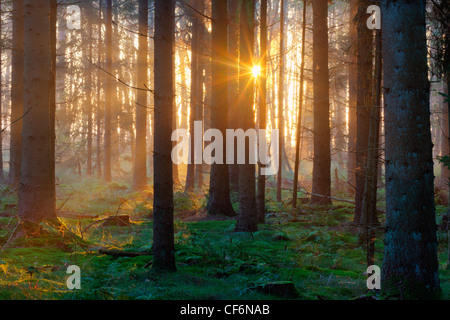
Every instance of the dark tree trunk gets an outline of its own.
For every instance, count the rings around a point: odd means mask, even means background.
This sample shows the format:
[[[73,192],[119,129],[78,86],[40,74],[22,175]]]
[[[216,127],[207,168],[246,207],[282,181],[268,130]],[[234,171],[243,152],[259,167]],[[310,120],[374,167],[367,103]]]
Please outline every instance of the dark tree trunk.
[[[280,15],[280,43],[279,52],[280,58],[279,62],[278,97],[278,118],[279,140],[279,155],[278,153],[279,169],[277,175],[277,189],[276,198],[278,202],[282,202],[282,179],[283,163],[284,141],[284,103],[283,99],[284,93],[284,34],[285,13],[284,11],[285,4],[285,0],[281,0]]]
[[[155,92],[154,127],[154,207],[153,242],[153,268],[176,272],[175,258],[173,212],[174,208],[173,199],[173,182],[171,152],[172,146],[171,142],[174,91],[173,72],[174,64],[173,60],[174,50],[175,18],[175,0],[155,0],[155,33],[154,40],[155,48],[154,71],[155,76],[154,83]]]
[[[259,129],[262,130],[267,128],[267,56],[268,52],[267,45],[267,15],[268,5],[267,0],[262,0],[261,5],[260,46],[260,54],[261,58],[260,61],[261,73],[258,79],[259,83]],[[262,174],[262,163],[259,162],[258,169],[257,202],[257,215],[259,223],[265,223],[266,208],[265,203],[266,176]]]
[[[355,181],[356,158],[356,141],[357,119],[357,57],[356,53],[357,39],[357,33],[356,20],[358,8],[357,3],[358,0],[351,0],[350,3],[350,30],[349,30],[351,45],[349,53],[348,74],[349,72],[348,85],[349,89],[348,112],[348,150],[347,173],[348,191],[353,194],[355,191],[356,179]]]
[[[50,0],[25,0],[25,9],[24,27],[27,31],[24,36],[24,106],[30,106],[31,110],[23,119],[23,139],[22,143],[23,151],[19,189],[18,212],[20,218],[24,221],[38,222],[42,220],[56,218],[55,203],[54,160],[52,149],[53,145],[52,140],[51,116],[52,100],[51,96],[54,84],[54,77],[52,67],[51,45],[50,28]]]
[[[395,296],[405,299],[435,299],[441,295],[438,271],[436,227],[433,182],[434,184],[431,134],[430,129],[430,112],[425,13],[425,1],[410,1],[406,0],[394,1],[382,0],[382,22],[383,64],[385,105],[386,159],[386,209],[387,213],[385,242],[382,271],[382,290],[386,295]]]
[[[381,39],[381,31],[377,30],[375,38],[376,47],[375,48],[375,63],[373,85],[373,100],[370,115],[370,122],[368,146],[368,153],[364,192],[362,207],[359,235],[359,244],[366,244],[367,260],[367,266],[375,265],[375,228],[377,225],[377,197],[379,153],[379,142],[381,106],[381,82],[382,72]]]
[[[320,196],[311,196],[311,202],[317,204],[331,204],[331,200],[328,198],[331,194],[331,164],[330,141],[329,99],[329,82],[328,59],[328,27],[327,23],[328,7],[328,0],[318,0],[313,2],[313,73],[314,95],[314,153],[313,170],[312,193]]]
[[[12,187],[17,188],[19,183],[22,151],[22,133],[23,119],[19,119],[24,115],[23,90],[24,54],[24,0],[14,0],[13,4],[12,19],[13,17],[12,30],[12,68],[11,91],[11,122],[17,121],[11,126],[10,141],[10,154],[9,177],[9,183]]]
[[[228,119],[228,91],[227,74],[228,68],[226,63],[227,59],[227,0],[212,0],[212,104],[211,109],[212,127],[220,131],[225,138]],[[230,200],[230,191],[228,171],[228,167],[226,163],[226,143],[224,138],[222,149],[223,156],[221,163],[212,163],[211,167],[209,197],[207,207],[208,214],[232,216],[236,215]]]
[[[255,128],[253,107],[254,93],[253,75],[248,72],[248,68],[254,63],[253,55],[254,39],[254,24],[255,0],[250,0],[241,2],[240,35],[240,65],[241,67],[239,81],[239,107],[240,129],[246,130]],[[238,232],[252,232],[257,230],[256,192],[255,187],[255,165],[249,163],[249,151],[250,147],[247,143],[246,150],[245,164],[239,164],[239,208],[240,210],[235,230]]]
[[[133,184],[135,189],[140,190],[144,190],[147,185],[147,130],[147,98],[148,92],[145,90],[137,90],[136,113],[136,142],[133,175]],[[139,0],[139,37],[137,82],[137,88],[145,88],[148,81],[147,77],[148,61],[147,63],[148,51],[148,0]]]
[[[449,155],[450,151],[449,146],[449,113],[448,102],[446,97],[442,97],[442,103],[441,132],[442,137],[441,138],[441,152],[440,156],[444,156]],[[448,189],[449,181],[449,169],[441,163],[441,173],[440,177],[441,181],[440,184],[446,188],[444,189]],[[448,96],[448,87],[446,82],[444,80],[443,85],[443,93]]]
[[[367,17],[366,10],[369,4],[369,0],[358,0],[357,35],[357,128],[356,147],[355,194],[355,214],[354,221],[356,224],[360,223],[362,203],[364,192],[367,158],[370,121],[370,113],[372,102],[372,84],[373,78],[372,74],[373,62],[373,31],[367,28]]]
[[[238,99],[239,95],[239,43],[240,9],[240,0],[228,0],[228,54],[230,59],[228,72],[229,84],[228,88],[229,94],[229,111],[230,115],[238,115],[239,105]],[[229,169],[230,187],[233,192],[239,192],[239,167],[237,164],[237,159],[235,155],[234,164],[229,164]],[[238,117],[234,116],[229,117],[229,128],[235,129],[239,128]],[[234,154],[237,155],[237,150],[235,146]]]

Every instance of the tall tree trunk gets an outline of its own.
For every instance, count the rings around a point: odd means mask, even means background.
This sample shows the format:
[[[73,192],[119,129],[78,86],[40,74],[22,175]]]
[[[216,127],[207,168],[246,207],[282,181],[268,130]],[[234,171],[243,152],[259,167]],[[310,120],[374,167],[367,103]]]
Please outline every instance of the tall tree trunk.
[[[23,153],[19,189],[18,214],[23,221],[38,222],[42,220],[56,218],[55,203],[54,160],[52,149],[51,97],[54,84],[54,77],[52,69],[51,45],[50,28],[50,0],[25,0],[25,9],[24,27],[27,31],[24,36],[24,106],[29,106],[32,110],[23,119]]]
[[[261,71],[258,79],[259,83],[259,129],[264,131],[267,127],[267,57],[268,53],[267,42],[267,15],[268,5],[267,0],[262,0],[261,3],[260,43],[260,65]],[[257,194],[256,198],[257,204],[257,215],[259,223],[265,223],[266,208],[265,203],[266,176],[262,174],[263,165],[260,161],[258,165],[258,171]]]
[[[440,130],[441,138],[441,152],[440,156],[449,155],[450,151],[449,146],[449,113],[448,102],[444,102],[448,99],[446,97],[442,97],[442,113]],[[441,185],[448,189],[449,181],[449,168],[445,167],[443,163],[441,163],[441,173],[440,177],[441,181]],[[447,83],[443,80],[443,93],[448,95],[447,87]]]
[[[356,162],[356,141],[357,119],[357,54],[356,56],[357,48],[357,21],[356,23],[358,9],[357,0],[350,0],[350,19],[349,30],[351,45],[349,55],[348,72],[349,76],[348,81],[349,92],[348,105],[348,150],[347,173],[348,191],[354,194],[356,182],[355,178]]]
[[[133,185],[136,190],[144,190],[147,185],[147,139],[146,135],[147,119],[147,98],[148,92],[145,90],[137,90],[136,113],[136,142],[133,175]],[[148,0],[139,0],[139,38],[138,59],[137,64],[138,68],[137,73],[137,88],[144,88],[148,81],[148,64],[147,60],[148,56]]]
[[[113,105],[112,103],[114,91],[113,93],[113,79],[109,74],[104,83],[105,106],[104,111],[104,175],[103,177],[106,182],[110,182],[112,177],[112,170],[111,166],[112,154],[112,111]],[[112,0],[106,0],[105,38],[106,56],[106,66],[105,68],[108,73],[112,74]]]
[[[281,0],[280,13],[280,40],[279,53],[280,57],[279,64],[278,101],[278,113],[279,143],[279,155],[278,153],[279,169],[277,175],[277,189],[276,198],[278,202],[282,202],[282,196],[281,192],[282,186],[283,156],[284,146],[284,102],[283,100],[284,92],[284,32],[285,14],[284,10],[285,4],[285,0]]]
[[[189,125],[190,138],[189,153],[189,161],[187,167],[187,172],[185,188],[188,191],[194,191],[196,166],[195,162],[194,133],[194,123],[196,119],[197,111],[197,104],[204,99],[199,97],[199,56],[200,34],[200,18],[195,11],[192,15],[192,27],[191,50],[191,85],[190,102]],[[194,1],[194,6],[198,6],[199,0]]]
[[[384,77],[386,149],[386,208],[387,214],[384,253],[382,271],[382,292],[387,295],[399,297],[403,299],[435,299],[441,295],[438,271],[436,227],[434,199],[432,145],[430,129],[430,112],[425,13],[425,1],[410,1],[406,0],[392,1],[383,0],[381,8],[382,12],[383,71]]]
[[[303,10],[302,33],[302,48],[301,57],[300,82],[300,87],[298,116],[296,128],[296,136],[295,159],[293,192],[292,207],[295,209],[297,205],[297,197],[298,181],[300,158],[300,150],[302,123],[302,117],[304,90],[304,75],[305,57],[306,35],[306,0],[303,0]]]
[[[22,151],[22,133],[23,119],[21,119],[24,113],[23,92],[24,52],[24,0],[14,0],[13,4],[12,19],[13,17],[12,30],[12,67],[11,90],[11,123],[16,122],[11,126],[10,141],[10,154],[9,177],[9,183],[12,187],[17,188],[19,183]]]
[[[173,71],[174,65],[173,57],[174,51],[175,17],[175,0],[155,0],[155,33],[154,40],[155,48],[154,71],[155,75],[154,86],[155,90],[154,129],[154,213],[153,236],[153,268],[176,272],[175,258],[173,212],[174,208],[173,197],[173,184],[171,150],[172,146],[171,142],[174,90]]]
[[[364,192],[359,234],[359,244],[366,244],[367,258],[367,266],[375,264],[374,258],[375,242],[375,229],[377,222],[377,192],[379,153],[379,143],[381,104],[381,79],[382,75],[381,36],[381,31],[376,30],[375,42],[376,46],[375,51],[375,63],[373,87],[373,100],[370,115],[370,120],[367,163]]]
[[[88,65],[87,63],[86,73],[87,73],[85,82],[86,100],[87,131],[87,147],[86,170],[86,174],[90,177],[92,174],[92,158],[93,150],[92,146],[93,138],[93,117],[92,110],[93,112],[92,93],[92,68],[90,64],[93,58],[93,50],[92,46],[93,38],[93,19],[94,17],[92,4],[88,3],[85,8],[87,21],[88,37],[89,44],[88,45],[87,54]]]
[[[252,66],[254,62],[253,54],[254,40],[254,26],[255,0],[241,1],[240,36],[240,65],[241,67],[239,81],[239,107],[240,129],[246,130],[255,128],[253,107],[254,93],[254,80],[251,72],[248,72],[248,68]],[[246,150],[245,164],[239,164],[239,208],[240,210],[235,230],[238,232],[252,232],[257,230],[256,192],[255,187],[255,165],[249,163],[249,154],[250,146],[248,143]]]
[[[198,24],[198,52],[197,90],[197,99],[195,109],[195,121],[199,121],[202,122],[202,135],[205,131],[206,125],[204,117],[204,104],[205,100],[204,98],[205,94],[204,90],[203,85],[207,83],[206,74],[208,67],[209,60],[207,57],[207,53],[205,49],[209,45],[206,36],[205,27],[203,17],[199,17]],[[202,193],[203,181],[203,172],[205,168],[205,165],[202,160],[200,163],[196,164],[195,173],[195,180],[197,187],[197,192]],[[197,9],[200,13],[204,14],[205,10],[205,0],[198,0],[197,5]]]
[[[3,112],[2,107],[3,97],[3,77],[2,79],[3,72],[2,53],[3,51],[1,45],[0,46],[0,128],[3,128]],[[0,132],[0,182],[3,182],[4,178],[3,156],[3,132]],[[0,44],[4,44],[3,43],[2,32],[2,25],[3,23],[0,18]],[[4,1],[0,0],[0,16],[3,12],[3,2]]]
[[[328,59],[328,27],[327,23],[328,7],[328,0],[318,0],[313,2],[313,73],[314,95],[314,153],[313,170],[312,193],[322,196],[311,196],[311,202],[317,204],[331,204],[330,196],[331,194],[331,163],[330,140],[329,98],[329,82]]]
[[[102,148],[101,144],[102,140],[102,128],[101,121],[103,117],[102,110],[102,105],[101,92],[103,80],[101,71],[99,68],[97,71],[97,120],[96,124],[97,134],[97,148],[96,152],[97,172],[97,177],[100,178],[102,177]],[[103,8],[102,4],[103,0],[99,0],[98,23],[98,43],[97,62],[99,66],[101,65],[103,52],[102,47],[102,29],[103,21],[102,12]]]
[[[239,106],[239,43],[240,9],[240,0],[228,0],[228,54],[230,60],[228,74],[229,84],[228,89],[229,93],[228,97],[229,107],[229,114],[234,115],[238,114]],[[234,163],[229,165],[229,169],[230,187],[233,192],[239,192],[239,167],[237,164],[237,150],[235,145],[234,152],[235,156]],[[239,119],[235,116],[231,116],[229,119],[229,128],[236,129],[239,127]]]
[[[50,15],[49,20],[50,28],[49,33],[50,37],[51,65],[51,73],[52,77],[51,80],[52,82],[50,88],[51,88],[50,101],[50,116],[49,114],[50,122],[50,153],[51,176],[52,180],[50,183],[52,193],[51,197],[55,203],[56,199],[56,188],[55,190],[56,183],[55,179],[56,179],[56,120],[56,95],[57,53],[57,15],[58,5],[57,0],[50,0]]]
[[[211,109],[212,127],[220,131],[225,138],[228,120],[228,101],[227,97],[228,93],[227,72],[228,72],[227,61],[227,0],[212,0],[212,104]],[[224,138],[222,145],[222,156],[221,163],[212,163],[211,168],[209,194],[207,209],[209,214],[232,216],[236,214],[231,204],[228,167],[226,163],[226,143]]]
[[[366,12],[369,2],[368,0],[358,0],[357,35],[357,130],[356,145],[355,196],[355,212],[354,223],[359,224],[360,220],[364,190],[368,149],[368,145],[370,122],[370,113],[372,102],[372,84],[373,78],[372,74],[373,62],[373,31],[367,28],[367,20],[368,16]]]

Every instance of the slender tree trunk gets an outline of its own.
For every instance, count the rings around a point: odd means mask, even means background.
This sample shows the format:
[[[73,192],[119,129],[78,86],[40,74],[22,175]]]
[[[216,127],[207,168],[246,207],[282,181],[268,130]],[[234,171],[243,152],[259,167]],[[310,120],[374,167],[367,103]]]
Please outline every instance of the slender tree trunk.
[[[104,115],[104,173],[103,177],[106,182],[110,182],[112,177],[112,170],[111,166],[112,154],[112,112],[113,104],[112,106],[113,95],[116,92],[113,92],[113,79],[109,74],[104,83],[105,106]],[[106,0],[106,11],[105,28],[106,32],[105,36],[106,58],[106,66],[105,68],[108,73],[112,74],[112,0]]]
[[[442,115],[441,119],[442,119],[440,128],[441,132],[441,152],[440,156],[449,155],[450,150],[449,147],[449,113],[448,102],[445,102],[447,98],[442,97]],[[441,181],[441,185],[448,189],[449,181],[449,168],[445,167],[443,163],[441,163],[441,173],[440,177]],[[448,95],[446,82],[444,80],[443,85],[443,93]]]
[[[228,88],[229,92],[229,114],[234,115],[238,114],[239,106],[239,41],[240,11],[240,0],[228,0],[228,54],[230,59],[228,72],[229,84]],[[237,150],[235,145],[234,152],[235,156],[234,163],[229,165],[230,188],[234,192],[239,192],[239,167],[237,164]],[[239,128],[238,117],[232,115],[229,119],[229,128],[235,129]]]
[[[87,18],[88,40],[89,42],[87,52],[87,60],[89,61],[87,66],[86,73],[87,73],[85,82],[86,88],[86,105],[87,127],[87,145],[86,174],[91,177],[92,173],[92,158],[93,150],[92,146],[93,138],[93,122],[92,113],[93,109],[92,96],[92,68],[90,64],[92,62],[93,56],[92,39],[93,41],[93,25],[92,23],[94,15],[93,14],[93,9],[92,4],[88,3],[85,8]]]
[[[2,72],[3,65],[2,55],[3,49],[1,45],[0,45],[0,128],[3,128],[3,112],[2,108],[3,96],[3,77],[2,79],[3,71]],[[0,132],[0,182],[3,182],[4,178],[3,156],[3,132]],[[2,25],[3,23],[0,18],[0,44],[4,44],[3,43],[2,32]],[[2,15],[3,11],[3,2],[4,1],[0,0],[0,15]]]
[[[329,100],[329,82],[328,59],[328,27],[327,23],[328,7],[328,0],[318,0],[313,2],[313,72],[314,94],[314,153],[313,170],[312,193],[320,196],[311,196],[311,202],[317,204],[331,204],[331,200],[327,197],[331,196],[331,163],[330,140]]]
[[[248,72],[248,68],[252,66],[254,62],[253,56],[254,38],[254,24],[255,4],[255,0],[241,1],[240,36],[240,65],[241,67],[239,81],[239,110],[240,126],[244,131],[255,128],[253,107],[254,93],[254,80],[251,72]],[[238,232],[252,232],[257,230],[256,192],[255,187],[255,165],[249,163],[249,152],[250,146],[248,143],[246,150],[245,164],[239,164],[239,208],[240,210],[235,230]]]
[[[425,13],[425,1],[412,2],[407,0],[393,1],[383,0],[381,7],[382,13],[383,71],[384,77],[386,145],[386,208],[387,214],[384,253],[381,279],[382,291],[385,295],[394,296],[404,299],[435,299],[441,296],[438,271],[437,245],[434,195],[434,184],[431,134],[430,129],[430,112]]]
[[[97,121],[96,125],[97,129],[97,149],[96,153],[97,171],[97,177],[100,178],[102,177],[102,154],[101,150],[102,134],[102,128],[101,121],[103,117],[102,110],[102,105],[101,92],[103,80],[100,68],[97,71]],[[99,66],[101,65],[103,52],[102,47],[102,27],[103,23],[102,12],[103,8],[102,4],[102,0],[99,0],[98,22],[98,53],[97,62]]]
[[[285,13],[284,11],[285,4],[285,0],[281,0],[280,15],[280,43],[279,52],[280,56],[279,67],[278,100],[278,115],[279,141],[279,155],[278,153],[279,161],[279,170],[277,176],[277,189],[276,198],[278,202],[282,202],[282,196],[281,192],[282,186],[283,156],[284,146],[284,103],[283,99],[284,93],[284,34]]]
[[[144,190],[147,185],[147,131],[147,98],[148,92],[145,90],[137,90],[136,113],[136,142],[133,175],[133,184],[135,189],[140,190]],[[147,63],[148,54],[148,0],[139,0],[139,37],[138,60],[137,64],[138,68],[137,75],[137,87],[144,88],[148,81],[148,61]]]
[[[227,74],[228,68],[226,63],[227,59],[227,0],[212,0],[212,104],[211,109],[212,127],[220,131],[224,138],[226,133],[228,118],[228,91]],[[226,142],[223,138],[222,149],[222,156],[221,163],[212,163],[211,168],[209,194],[207,209],[209,214],[232,216],[236,214],[231,204],[228,167],[226,163]]]
[[[12,19],[13,17],[12,30],[12,68],[11,91],[11,123],[17,120],[11,127],[10,140],[10,154],[9,177],[9,183],[12,187],[17,188],[19,183],[22,151],[22,133],[23,119],[20,118],[24,115],[23,93],[24,51],[24,0],[14,0],[13,4]]]
[[[348,113],[348,161],[347,174],[348,190],[352,195],[355,191],[356,179],[355,181],[356,159],[356,141],[357,119],[357,54],[356,56],[357,37],[356,18],[358,9],[357,0],[351,0],[350,3],[350,30],[349,30],[351,45],[349,56],[348,73],[349,73],[348,84],[349,88]]]
[[[18,214],[23,221],[38,222],[45,219],[56,219],[55,202],[54,159],[52,149],[53,145],[52,140],[51,116],[52,100],[51,95],[54,84],[54,75],[52,69],[52,59],[51,52],[50,21],[49,17],[51,0],[25,0],[25,9],[24,27],[27,31],[24,36],[24,105],[32,107],[29,114],[23,118],[23,153],[19,189]]]
[[[155,89],[154,134],[154,213],[153,236],[153,268],[176,272],[175,258],[173,212],[174,208],[173,199],[173,184],[171,150],[172,146],[171,142],[174,90],[173,73],[174,63],[173,59],[174,49],[175,19],[175,0],[155,0],[155,34],[154,38],[155,48],[154,70],[155,76],[154,85]]]
[[[203,85],[207,83],[207,79],[206,72],[208,68],[209,59],[207,57],[206,47],[209,46],[205,31],[205,27],[203,17],[199,17],[198,24],[198,45],[197,52],[198,56],[197,89],[197,97],[195,109],[195,121],[199,121],[202,122],[202,135],[206,129],[206,125],[204,117],[204,110],[205,94]],[[197,192],[202,193],[203,181],[203,172],[205,168],[205,165],[202,160],[201,163],[196,164],[195,173],[195,180],[197,187]],[[205,9],[205,0],[198,0],[197,5],[197,10],[204,15]]]
[[[185,189],[188,191],[194,191],[195,181],[195,170],[196,172],[194,141],[194,123],[196,119],[197,104],[203,99],[199,97],[199,55],[200,33],[200,19],[197,13],[193,13],[192,20],[191,56],[191,87],[190,102],[189,125],[190,138],[189,155],[189,160],[187,168],[186,184]],[[199,0],[194,2],[195,6],[198,6]]]
[[[372,88],[373,78],[372,74],[373,62],[373,31],[367,28],[367,20],[368,16],[366,12],[369,2],[368,0],[358,0],[357,37],[357,127],[356,150],[356,160],[355,181],[356,185],[355,194],[355,214],[354,223],[359,224],[361,216],[362,203],[363,199],[365,182],[368,149],[368,145],[370,122],[370,113],[372,102]]]
[[[261,71],[258,79],[259,83],[259,129],[264,131],[267,127],[267,56],[268,52],[267,45],[267,15],[268,5],[267,0],[262,0],[261,3],[260,45],[260,65]],[[258,174],[257,197],[256,196],[257,204],[257,214],[259,223],[265,223],[266,208],[265,203],[266,176],[262,174],[263,163],[258,163]]]
[[[377,30],[375,38],[376,47],[375,50],[375,63],[373,93],[373,101],[370,114],[370,122],[368,146],[368,153],[364,195],[362,205],[362,209],[359,234],[359,244],[365,244],[367,253],[367,266],[375,264],[374,258],[375,242],[375,231],[377,216],[377,193],[379,150],[379,137],[381,101],[381,72],[382,68],[381,45],[381,31]]]
[[[302,126],[301,128],[302,121],[302,117],[304,89],[304,75],[305,57],[306,35],[306,0],[303,0],[303,10],[302,33],[302,48],[301,57],[300,82],[300,87],[298,116],[296,130],[296,150],[294,174],[294,178],[292,206],[295,209],[297,206],[297,197],[298,181],[300,158],[300,150],[301,134]]]

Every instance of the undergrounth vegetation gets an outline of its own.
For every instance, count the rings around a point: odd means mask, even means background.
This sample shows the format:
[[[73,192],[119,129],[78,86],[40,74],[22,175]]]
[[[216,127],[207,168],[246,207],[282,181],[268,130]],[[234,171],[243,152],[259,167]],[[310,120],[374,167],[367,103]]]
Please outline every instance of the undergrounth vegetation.
[[[258,231],[250,234],[234,232],[235,220],[223,217],[211,217],[205,214],[206,199],[203,195],[187,194],[180,189],[175,194],[175,240],[177,273],[157,273],[151,269],[152,231],[152,191],[138,193],[130,190],[125,181],[106,185],[93,178],[58,185],[59,224],[41,224],[41,236],[32,238],[12,236],[17,227],[16,206],[17,200],[7,188],[1,193],[0,242],[0,299],[237,299],[359,299],[371,297],[380,298],[377,293],[366,289],[366,254],[364,248],[357,245],[357,228],[351,223],[354,209],[352,204],[335,201],[333,206],[311,206],[303,203],[294,214],[289,204],[289,195],[285,193],[284,204],[267,201],[267,224],[261,224]],[[447,242],[446,232],[438,231],[441,287],[444,299],[450,299],[450,271],[446,270]],[[81,270],[81,290],[69,290],[66,285],[68,265],[78,265]],[[383,230],[381,226],[377,232],[375,263],[381,267],[383,248]],[[446,207],[437,205],[438,225]],[[121,223],[110,223],[109,217],[124,217]],[[135,257],[123,257],[112,253],[134,253]],[[384,214],[380,213],[380,226],[384,225]],[[268,188],[268,199],[274,190]]]

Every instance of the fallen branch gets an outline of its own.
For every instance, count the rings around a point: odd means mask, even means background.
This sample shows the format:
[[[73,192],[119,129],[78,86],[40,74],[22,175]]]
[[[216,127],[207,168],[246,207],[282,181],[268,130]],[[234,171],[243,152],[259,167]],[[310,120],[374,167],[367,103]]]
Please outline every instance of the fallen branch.
[[[64,211],[59,211],[57,215],[60,217],[66,218],[77,219],[96,219],[100,216],[97,215],[81,213]]]
[[[306,194],[319,197],[326,198],[332,200],[343,202],[344,202],[352,204],[356,204],[355,201],[354,201],[343,199],[336,198],[329,196],[322,195],[314,193],[310,193],[305,190],[301,191],[304,192]]]

